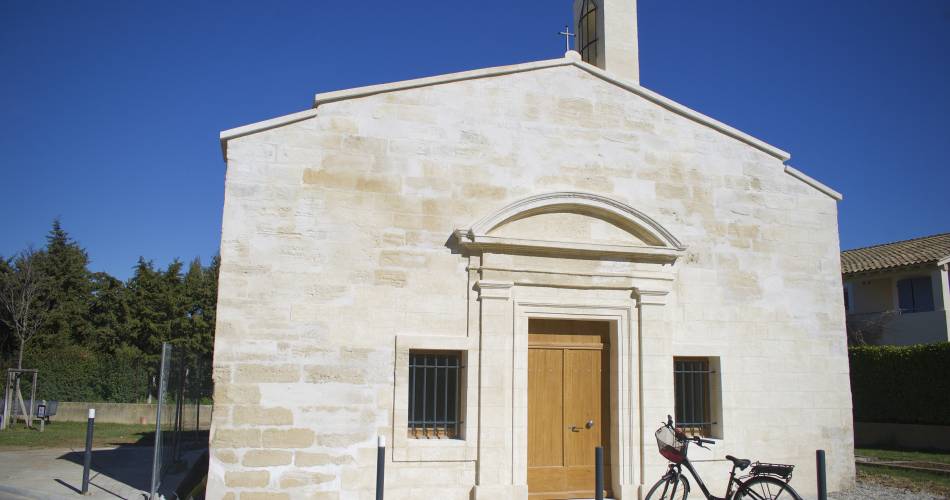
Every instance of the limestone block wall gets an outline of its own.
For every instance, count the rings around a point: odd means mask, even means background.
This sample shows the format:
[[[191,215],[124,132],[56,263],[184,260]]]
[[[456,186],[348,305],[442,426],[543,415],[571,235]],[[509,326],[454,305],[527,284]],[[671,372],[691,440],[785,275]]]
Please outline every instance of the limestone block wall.
[[[399,336],[427,336],[464,346],[471,360],[479,356],[479,331],[468,261],[452,243],[452,233],[514,201],[548,191],[587,191],[626,203],[665,225],[688,249],[673,268],[676,278],[664,308],[643,310],[645,352],[650,348],[649,368],[672,381],[672,355],[718,356],[721,364],[723,438],[702,468],[724,477],[724,453],[798,465],[795,486],[813,492],[814,449],[828,449],[831,489],[846,487],[854,477],[851,413],[835,200],[786,173],[780,159],[571,66],[565,66],[404,90],[322,104],[313,118],[229,140],[215,355],[215,400],[209,485],[209,498],[371,498],[375,479],[375,438],[406,432],[393,426]],[[434,460],[417,461],[411,454],[387,455],[387,498],[469,499],[479,466],[469,450],[446,451],[434,442]],[[646,488],[658,477],[663,463],[651,440],[657,417],[673,411],[673,386],[645,387],[630,397],[645,409],[642,436]],[[478,418],[466,422],[466,447],[478,437]]]

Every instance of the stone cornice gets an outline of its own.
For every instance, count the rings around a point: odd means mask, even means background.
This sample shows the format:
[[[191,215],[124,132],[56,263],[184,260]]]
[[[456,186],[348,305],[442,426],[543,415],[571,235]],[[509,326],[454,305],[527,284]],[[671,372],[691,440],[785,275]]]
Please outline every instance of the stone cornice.
[[[230,129],[220,132],[220,143],[224,159],[227,161],[227,144],[229,140],[283,126],[305,120],[313,117],[317,115],[317,109],[313,108],[247,125]]]
[[[475,285],[475,289],[479,292],[478,300],[492,299],[509,300],[511,297],[511,289],[515,283],[507,281],[478,280]]]
[[[488,236],[471,235],[461,230],[455,234],[461,235],[460,244],[465,249],[500,253],[521,252],[555,256],[611,256],[627,258],[634,260],[653,262],[671,263],[684,254],[683,250],[649,246],[615,245],[509,238]]]
[[[793,177],[800,180],[837,201],[842,201],[844,196],[840,193],[789,165],[785,165],[785,172]]]
[[[665,290],[649,290],[640,288],[636,288],[633,293],[641,305],[666,305],[667,297],[670,292]]]

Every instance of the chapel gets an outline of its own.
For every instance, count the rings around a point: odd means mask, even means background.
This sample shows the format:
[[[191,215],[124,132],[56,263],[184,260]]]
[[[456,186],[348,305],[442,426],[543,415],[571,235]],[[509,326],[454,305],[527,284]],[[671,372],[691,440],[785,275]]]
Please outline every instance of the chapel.
[[[635,0],[565,0],[562,9],[573,8],[575,49],[553,59],[317,94],[310,109],[220,133],[227,164],[214,361],[215,388],[208,487],[208,497],[342,500],[374,498],[378,441],[385,440],[385,498],[469,500],[593,498],[595,448],[604,449],[604,491],[609,499],[641,499],[666,469],[653,434],[669,414],[684,431],[716,442],[689,455],[716,495],[724,490],[731,455],[796,466],[792,485],[806,497],[815,497],[815,449],[828,450],[829,490],[847,489],[854,481],[852,415],[837,223],[839,193],[791,166],[789,153],[641,86]]]

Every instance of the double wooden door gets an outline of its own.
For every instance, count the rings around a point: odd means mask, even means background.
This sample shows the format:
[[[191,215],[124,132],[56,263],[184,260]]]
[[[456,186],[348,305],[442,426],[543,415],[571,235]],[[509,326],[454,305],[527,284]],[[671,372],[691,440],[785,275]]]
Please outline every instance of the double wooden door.
[[[590,498],[594,497],[595,465],[595,447],[604,446],[605,462],[609,456],[609,402],[608,397],[609,375],[608,350],[609,326],[606,322],[551,320],[530,320],[529,330],[528,383],[528,485],[532,500]],[[605,484],[609,485],[609,467],[605,467]]]

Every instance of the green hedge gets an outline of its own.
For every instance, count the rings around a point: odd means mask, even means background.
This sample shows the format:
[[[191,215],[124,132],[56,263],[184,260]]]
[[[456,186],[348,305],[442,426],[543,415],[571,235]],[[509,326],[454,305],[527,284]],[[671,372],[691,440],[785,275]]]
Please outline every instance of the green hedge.
[[[950,425],[950,343],[907,346],[858,346],[849,348],[851,383],[855,421],[864,422]]]
[[[76,346],[66,346],[57,348],[38,350],[30,349],[25,353],[23,367],[39,369],[37,388],[37,399],[65,401],[111,402],[128,403],[144,401],[147,397],[149,375],[146,366],[134,351],[120,351],[113,355],[98,353]],[[28,397],[28,384],[23,386],[24,397]]]

